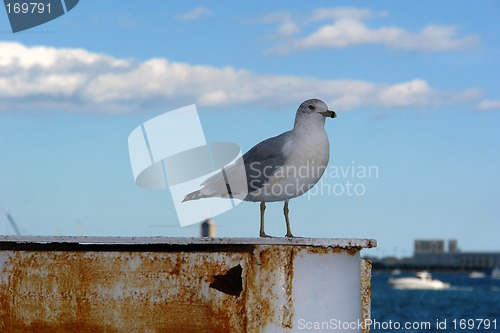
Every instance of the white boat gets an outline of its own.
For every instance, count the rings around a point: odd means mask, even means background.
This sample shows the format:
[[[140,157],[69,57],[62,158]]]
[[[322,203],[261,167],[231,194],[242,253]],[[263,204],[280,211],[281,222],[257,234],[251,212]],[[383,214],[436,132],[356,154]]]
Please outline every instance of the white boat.
[[[433,279],[430,273],[426,271],[416,273],[416,277],[389,278],[389,283],[396,289],[418,289],[422,290],[426,289],[437,290],[446,289],[450,288],[450,284],[443,282],[439,280]]]
[[[500,279],[500,265],[496,265],[492,271],[491,273],[491,277],[495,279]]]
[[[484,272],[474,271],[469,274],[469,278],[483,278],[487,275]]]

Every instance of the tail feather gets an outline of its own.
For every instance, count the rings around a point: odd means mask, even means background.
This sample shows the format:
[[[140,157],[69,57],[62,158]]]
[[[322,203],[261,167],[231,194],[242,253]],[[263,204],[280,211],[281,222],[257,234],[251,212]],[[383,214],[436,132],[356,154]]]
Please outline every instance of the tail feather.
[[[182,202],[194,200],[198,200],[198,199],[206,197],[206,196],[201,194],[201,190],[197,190],[197,191],[192,192],[186,195]]]
[[[247,190],[246,175],[242,159],[240,158],[236,163],[228,167],[225,167],[222,172],[219,172],[209,177],[201,184],[202,188],[186,195],[182,202],[201,199],[204,198],[233,198],[234,195],[237,198],[247,195]]]

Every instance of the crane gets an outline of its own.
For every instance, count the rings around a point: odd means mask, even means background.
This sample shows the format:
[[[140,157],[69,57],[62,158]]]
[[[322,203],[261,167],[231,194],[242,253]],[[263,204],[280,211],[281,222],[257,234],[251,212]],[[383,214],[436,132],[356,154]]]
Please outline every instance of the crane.
[[[18,236],[22,235],[16,223],[9,212],[7,210],[3,209],[2,209],[6,215],[6,216],[15,232]]]

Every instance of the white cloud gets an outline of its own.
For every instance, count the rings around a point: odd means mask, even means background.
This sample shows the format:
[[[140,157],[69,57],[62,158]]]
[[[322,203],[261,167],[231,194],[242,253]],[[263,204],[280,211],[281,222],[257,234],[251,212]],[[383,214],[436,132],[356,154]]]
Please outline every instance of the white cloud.
[[[429,104],[429,101],[432,97],[432,90],[426,81],[417,79],[409,82],[402,83],[393,85],[380,92],[379,97],[380,101],[385,105],[390,106],[402,107],[411,106],[424,106]]]
[[[295,104],[311,97],[323,98],[334,110],[345,110],[362,107],[393,108],[429,107],[447,104],[461,105],[476,101],[482,96],[476,88],[457,92],[436,90],[424,80],[418,79],[393,84],[369,82],[360,80],[329,80],[286,75],[261,74],[230,67],[202,66],[170,61],[164,58],[156,58],[141,62],[117,58],[80,49],[68,49],[39,46],[30,47],[14,42],[0,42],[0,110],[26,109],[35,110],[46,108],[74,112],[94,112],[109,113],[128,112],[185,105],[195,103],[199,105],[222,108],[236,106],[268,108],[272,109]]]
[[[331,9],[319,9],[312,13],[309,20],[298,21],[305,27],[313,22],[324,21],[329,21],[304,37],[280,41],[266,52],[274,54],[286,54],[294,52],[320,48],[342,48],[365,44],[380,45],[395,49],[426,52],[452,51],[463,50],[476,46],[479,42],[479,37],[475,35],[459,36],[457,27],[451,26],[427,25],[417,32],[411,32],[397,26],[385,26],[377,28],[370,27],[365,21],[378,16],[387,16],[386,12],[373,12],[367,9],[349,8],[335,8]],[[296,22],[297,32],[300,25]],[[277,30],[282,29],[281,24]]]
[[[311,21],[319,21],[328,19],[333,20],[348,18],[359,20],[368,19],[374,16],[383,16],[387,14],[385,12],[375,13],[369,9],[351,8],[347,7],[343,8],[323,8],[315,10],[312,14]]]
[[[197,7],[190,11],[186,13],[179,15],[180,20],[198,20],[207,18],[212,16],[213,14],[211,10],[207,8],[200,6],[201,7]]]
[[[272,39],[287,37],[297,33],[301,30],[298,25],[293,20],[289,12],[278,12],[274,13],[261,17],[253,22],[260,23],[277,23],[279,24],[276,32],[269,36]]]
[[[500,110],[500,100],[484,100],[482,101],[476,105],[476,109],[482,111]]]
[[[280,25],[277,31],[276,37],[290,36],[296,33],[300,30],[298,26],[293,21],[289,20],[284,20]]]

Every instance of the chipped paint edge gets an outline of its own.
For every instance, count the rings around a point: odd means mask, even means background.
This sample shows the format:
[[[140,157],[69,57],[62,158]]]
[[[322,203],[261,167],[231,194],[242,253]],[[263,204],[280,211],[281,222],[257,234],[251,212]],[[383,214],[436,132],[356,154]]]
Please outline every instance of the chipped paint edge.
[[[0,243],[31,243],[36,244],[59,243],[70,243],[86,245],[93,245],[91,244],[104,245],[108,244],[115,245],[143,245],[154,244],[177,245],[276,245],[283,245],[306,246],[351,249],[357,249],[372,248],[377,246],[376,240],[372,239],[327,238],[220,238],[198,237],[105,237],[83,236],[0,236]]]

